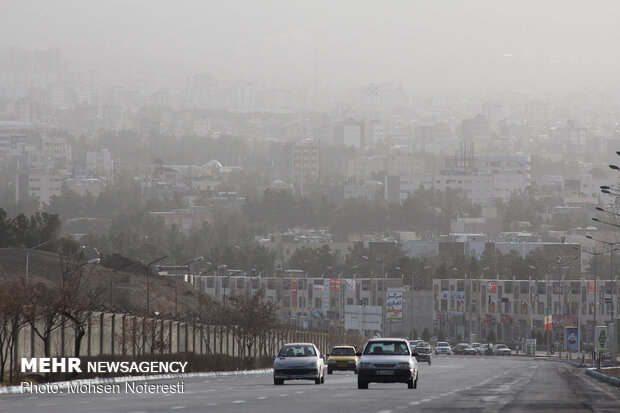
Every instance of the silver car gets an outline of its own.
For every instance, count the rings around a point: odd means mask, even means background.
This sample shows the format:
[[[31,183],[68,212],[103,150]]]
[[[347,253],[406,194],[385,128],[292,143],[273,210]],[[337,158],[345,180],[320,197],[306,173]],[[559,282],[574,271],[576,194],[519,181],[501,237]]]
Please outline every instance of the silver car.
[[[445,354],[452,355],[452,350],[448,342],[438,342],[435,348],[435,355],[441,354]]]
[[[325,369],[324,357],[313,343],[291,343],[283,345],[274,361],[274,385],[281,385],[286,380],[314,380],[316,384],[324,383]]]
[[[396,382],[407,383],[409,389],[413,389],[417,388],[418,376],[418,363],[410,350],[410,346],[407,340],[396,338],[382,338],[369,340],[365,346],[358,364],[358,389],[368,389],[368,382],[391,383]]]

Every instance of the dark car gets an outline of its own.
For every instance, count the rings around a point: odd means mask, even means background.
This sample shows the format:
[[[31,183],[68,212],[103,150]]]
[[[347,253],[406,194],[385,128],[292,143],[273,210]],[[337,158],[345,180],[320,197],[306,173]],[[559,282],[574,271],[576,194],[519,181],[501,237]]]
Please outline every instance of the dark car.
[[[453,349],[453,353],[459,355],[457,354],[466,355],[476,355],[477,353],[476,349],[475,349],[468,344],[466,343],[458,343]]]

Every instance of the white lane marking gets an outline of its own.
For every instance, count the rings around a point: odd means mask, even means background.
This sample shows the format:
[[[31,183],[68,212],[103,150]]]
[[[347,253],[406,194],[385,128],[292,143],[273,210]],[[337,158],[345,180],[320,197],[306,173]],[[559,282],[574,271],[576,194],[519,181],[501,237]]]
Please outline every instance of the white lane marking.
[[[211,380],[207,380],[203,381],[203,383],[209,383],[210,381]]]
[[[185,406],[175,406],[170,409],[172,410],[184,409],[187,407]]]
[[[422,402],[418,401],[413,401],[408,404],[414,406],[417,405],[418,405]]]
[[[425,398],[427,399],[422,399],[421,402],[427,402],[433,400],[430,398]]]
[[[244,403],[245,403],[245,400],[237,400],[235,401],[231,402],[237,404]]]
[[[279,394],[280,397],[285,397],[289,394]]]
[[[268,398],[265,396],[261,396],[256,398],[258,399],[256,400],[262,400]]]
[[[378,413],[390,413],[393,411],[391,410],[382,410],[380,411],[376,412]]]
[[[300,394],[302,394],[306,392],[304,391],[298,391],[295,393]]]

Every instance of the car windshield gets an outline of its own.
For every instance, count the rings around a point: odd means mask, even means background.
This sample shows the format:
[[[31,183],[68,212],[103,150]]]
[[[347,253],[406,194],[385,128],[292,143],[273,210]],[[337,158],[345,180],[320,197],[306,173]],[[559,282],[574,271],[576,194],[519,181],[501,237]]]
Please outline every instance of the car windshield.
[[[317,356],[313,346],[309,345],[286,345],[279,351],[278,357],[310,357]]]
[[[449,347],[449,344],[446,342],[438,342],[437,347]]]
[[[409,349],[405,342],[397,341],[373,341],[366,346],[364,351],[364,355],[410,355]]]
[[[354,356],[356,351],[352,348],[333,348],[330,355],[333,356]]]

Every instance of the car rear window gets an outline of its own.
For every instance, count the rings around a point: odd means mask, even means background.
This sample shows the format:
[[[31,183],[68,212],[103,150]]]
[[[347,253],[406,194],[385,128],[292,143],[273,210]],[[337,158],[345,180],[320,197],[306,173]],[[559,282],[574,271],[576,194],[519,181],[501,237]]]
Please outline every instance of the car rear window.
[[[287,345],[283,346],[278,355],[278,357],[309,357],[316,356],[316,353],[312,345]]]
[[[409,346],[405,342],[397,341],[375,341],[370,343],[365,347],[364,351],[364,355],[410,355]]]
[[[437,346],[440,347],[449,347],[449,344],[446,342],[438,342]]]
[[[354,349],[350,348],[336,348],[332,349],[331,354],[333,356],[351,356],[355,355],[355,353]]]

